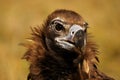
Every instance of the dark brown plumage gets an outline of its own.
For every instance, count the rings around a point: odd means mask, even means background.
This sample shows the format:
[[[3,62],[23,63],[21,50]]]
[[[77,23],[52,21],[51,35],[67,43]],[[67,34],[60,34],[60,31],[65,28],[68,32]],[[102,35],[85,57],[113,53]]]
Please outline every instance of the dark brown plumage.
[[[109,77],[103,73],[98,70],[96,64],[99,61],[97,57],[98,50],[95,43],[92,42],[88,33],[87,34],[87,29],[88,25],[81,16],[77,13],[73,11],[69,10],[65,10],[61,9],[62,10],[57,10],[50,14],[47,19],[45,23],[42,26],[33,28],[32,31],[32,37],[28,40],[28,44],[24,44],[28,49],[23,58],[29,61],[30,63],[30,72],[28,76],[28,80],[114,80],[114,79]]]

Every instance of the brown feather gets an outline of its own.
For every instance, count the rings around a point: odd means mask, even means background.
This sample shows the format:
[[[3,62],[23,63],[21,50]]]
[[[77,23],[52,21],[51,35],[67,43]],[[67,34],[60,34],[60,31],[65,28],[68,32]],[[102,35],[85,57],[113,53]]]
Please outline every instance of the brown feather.
[[[70,67],[66,61],[66,60],[61,57],[56,53],[53,51],[48,49],[47,44],[45,41],[45,38],[47,34],[47,30],[46,26],[48,26],[48,24],[52,18],[58,15],[59,15],[58,10],[51,15],[49,15],[46,21],[43,26],[37,27],[32,28],[32,36],[28,41],[27,43],[23,44],[26,48],[27,46],[27,51],[23,57],[25,59],[30,62],[30,72],[28,76],[28,80],[114,80],[114,79],[107,76],[103,73],[102,73],[97,69],[96,62],[99,62],[99,60],[97,56],[98,52],[98,49],[95,43],[90,40],[90,38],[89,33],[87,37],[87,42],[85,48],[84,54],[80,55],[82,53],[78,50],[80,49],[75,49],[76,53],[80,54],[79,55],[75,60],[74,58],[74,64],[73,66],[70,64],[72,67]],[[77,17],[76,16],[72,16],[76,18],[70,18],[74,21],[72,22],[75,22]],[[60,16],[63,15],[64,15],[64,10],[62,11],[61,9],[61,13]],[[71,14],[66,17],[68,17],[73,14],[71,12]],[[81,18],[82,19],[78,21],[80,21],[83,19]]]

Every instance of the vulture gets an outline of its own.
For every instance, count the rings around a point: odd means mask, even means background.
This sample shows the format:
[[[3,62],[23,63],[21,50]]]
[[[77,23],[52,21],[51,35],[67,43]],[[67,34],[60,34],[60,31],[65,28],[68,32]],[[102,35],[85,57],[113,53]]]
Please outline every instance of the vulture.
[[[71,10],[61,9],[57,9],[59,10],[56,10],[49,15],[48,16],[44,23],[40,26],[35,27],[31,29],[32,31],[31,36],[23,45],[28,48],[23,57],[23,59],[25,59],[30,63],[29,72],[28,77],[27,75],[27,80],[115,80],[98,70],[97,65],[97,64],[99,61],[97,55],[99,51],[97,45],[91,40],[91,36],[87,31],[88,27],[88,23],[77,13]]]

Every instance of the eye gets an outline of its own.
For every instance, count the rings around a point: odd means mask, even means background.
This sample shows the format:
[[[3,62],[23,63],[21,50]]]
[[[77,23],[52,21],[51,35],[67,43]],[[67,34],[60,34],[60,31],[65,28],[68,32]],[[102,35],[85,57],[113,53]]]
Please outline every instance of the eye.
[[[55,25],[55,29],[58,31],[60,31],[64,29],[63,25],[59,23],[56,23]]]

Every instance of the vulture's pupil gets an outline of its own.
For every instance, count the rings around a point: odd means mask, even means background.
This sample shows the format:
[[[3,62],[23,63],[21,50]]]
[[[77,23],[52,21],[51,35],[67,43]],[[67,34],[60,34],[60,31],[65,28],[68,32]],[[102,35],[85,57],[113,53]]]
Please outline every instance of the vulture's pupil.
[[[56,23],[55,28],[57,31],[60,31],[64,29],[63,25],[59,23]]]

